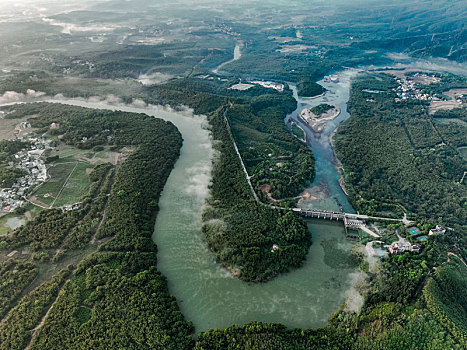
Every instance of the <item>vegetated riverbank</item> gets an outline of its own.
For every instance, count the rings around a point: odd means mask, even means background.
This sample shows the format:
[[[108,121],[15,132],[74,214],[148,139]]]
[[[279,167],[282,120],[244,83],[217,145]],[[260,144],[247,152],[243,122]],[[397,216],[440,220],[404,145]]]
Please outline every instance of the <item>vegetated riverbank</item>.
[[[351,80],[357,73],[357,70],[349,69],[338,73],[339,78],[337,83],[329,80],[322,80],[318,82],[326,88],[326,92],[320,97],[313,99],[303,98],[298,95],[295,85],[289,84],[294,96],[298,103],[297,109],[286,116],[285,121],[286,125],[291,120],[302,128],[306,133],[306,143],[313,153],[315,158],[315,178],[308,188],[301,194],[301,198],[298,202],[298,206],[304,208],[312,208],[339,211],[341,209],[346,212],[354,212],[352,205],[348,202],[347,197],[342,188],[339,181],[341,177],[338,170],[338,162],[333,150],[332,141],[332,137],[338,125],[350,116],[347,111],[347,102],[349,95]],[[321,105],[328,105],[328,104],[338,108],[340,112],[336,117],[326,122],[323,126],[320,133],[315,133],[308,124],[303,122],[299,116],[302,111],[308,109],[316,108]]]
[[[92,182],[89,193],[83,200],[82,209],[69,211],[54,209],[42,211],[35,219],[1,239],[2,255],[14,248],[29,252],[21,257],[40,269],[57,270],[73,251],[80,250],[79,265],[68,268],[69,278],[61,273],[18,300],[18,306],[10,310],[0,327],[1,348],[57,349],[87,347],[105,349],[117,346],[145,348],[188,348],[193,345],[192,324],[185,321],[173,297],[168,292],[167,280],[156,268],[156,246],[150,238],[158,209],[158,200],[166,180],[177,159],[182,142],[181,136],[173,124],[147,115],[86,109],[67,105],[41,103],[16,105],[9,117],[40,114],[29,122],[47,134],[51,122],[60,123],[59,132],[65,142],[85,149],[105,144],[118,148],[132,146],[134,150],[116,169],[110,164],[98,165],[90,175]],[[20,284],[14,288],[21,290],[24,286]],[[30,326],[24,328],[24,321]],[[1,278],[9,278],[2,273]]]
[[[212,176],[211,196],[207,202],[208,206],[203,214],[204,230],[209,245],[216,254],[217,258],[235,275],[243,279],[253,281],[266,281],[291,268],[299,267],[306,256],[311,242],[311,235],[307,230],[303,220],[290,212],[282,212],[257,202],[252,196],[239,160],[234,148],[231,136],[224,118],[224,110],[220,109],[210,120],[214,140],[219,143],[217,149],[220,153],[214,164]]]
[[[350,200],[360,212],[370,215],[393,212],[399,217],[403,215],[400,205],[404,206],[408,211],[418,216],[420,220],[436,224],[440,217],[446,224],[463,224],[467,219],[466,212],[462,208],[463,188],[459,188],[456,184],[462,177],[466,163],[455,148],[465,142],[458,135],[465,135],[466,127],[459,124],[441,125],[434,126],[432,118],[428,113],[428,106],[421,101],[414,99],[398,101],[396,93],[392,89],[398,86],[393,76],[381,75],[364,75],[354,82],[349,105],[352,117],[339,127],[335,140],[336,151],[346,170],[346,180]],[[380,90],[380,94],[372,94],[364,91],[365,89]],[[381,179],[393,179],[388,182]]]
[[[465,247],[465,239],[458,227],[449,237],[431,237],[425,244],[421,253],[401,256],[391,256],[382,262],[382,268],[377,272],[369,270],[362,261],[362,270],[367,271],[369,284],[364,287],[366,305],[358,314],[342,310],[331,317],[330,322],[326,327],[316,330],[288,330],[279,324],[268,324],[252,323],[242,326],[233,326],[223,330],[214,330],[200,334],[197,345],[199,349],[204,347],[218,349],[233,344],[240,346],[252,346],[256,348],[293,348],[302,349],[315,348],[319,349],[340,348],[365,349],[374,347],[389,348],[423,347],[452,348],[465,346],[465,338],[461,330],[465,327],[465,322],[449,311],[454,308],[462,314],[466,312],[457,303],[462,288],[453,287],[452,296],[443,285],[458,286],[463,284],[460,280],[465,279],[465,268],[459,264],[436,270],[436,277],[428,279],[434,266],[438,266],[446,261],[446,247],[460,240]],[[330,136],[335,131],[334,124]]]

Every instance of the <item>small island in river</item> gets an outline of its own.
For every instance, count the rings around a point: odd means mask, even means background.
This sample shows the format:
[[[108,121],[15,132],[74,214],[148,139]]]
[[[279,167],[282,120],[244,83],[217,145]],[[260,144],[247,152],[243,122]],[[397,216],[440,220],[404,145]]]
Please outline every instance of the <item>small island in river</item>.
[[[315,133],[321,133],[328,122],[336,118],[340,113],[340,108],[338,107],[327,104],[320,104],[320,105],[302,110],[299,114],[298,117],[301,121],[308,125],[311,130]]]

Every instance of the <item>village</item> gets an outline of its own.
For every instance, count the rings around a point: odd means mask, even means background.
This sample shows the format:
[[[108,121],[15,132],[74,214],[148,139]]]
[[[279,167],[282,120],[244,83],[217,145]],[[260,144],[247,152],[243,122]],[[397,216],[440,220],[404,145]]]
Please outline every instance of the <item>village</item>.
[[[270,88],[280,92],[283,92],[285,88],[284,84],[267,81],[258,80],[248,81],[244,84],[240,79],[240,82],[229,87],[229,89],[242,91],[247,90],[255,86],[255,85],[259,85],[265,88]]]
[[[431,94],[421,92],[420,87],[422,85],[426,85],[440,82],[441,78],[437,77],[433,74],[429,75],[425,73],[420,73],[416,72],[411,76],[405,76],[401,77],[396,80],[399,85],[400,86],[396,89],[398,97],[396,100],[397,101],[408,99],[416,99],[430,101],[434,100],[435,101],[440,100],[438,97],[430,95]]]
[[[31,136],[23,137],[17,137],[18,140],[29,143],[29,149],[24,149],[18,152],[14,156],[14,161],[8,162],[8,167],[12,167],[25,170],[26,174],[18,179],[10,188],[0,188],[0,213],[7,213],[15,211],[18,208],[23,206],[26,200],[26,196],[34,190],[38,186],[47,180],[47,168],[42,156],[46,149],[50,147],[50,141],[40,137]],[[23,121],[18,127],[23,129],[30,127],[29,123]]]

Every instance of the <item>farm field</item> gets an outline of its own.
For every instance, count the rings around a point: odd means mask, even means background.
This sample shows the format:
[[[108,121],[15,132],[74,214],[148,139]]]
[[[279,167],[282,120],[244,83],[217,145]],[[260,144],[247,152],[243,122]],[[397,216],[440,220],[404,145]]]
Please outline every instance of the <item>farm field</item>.
[[[48,172],[50,177],[33,195],[31,199],[41,202],[46,206],[59,207],[66,204],[71,204],[80,200],[88,191],[90,182],[85,170],[94,167],[87,163],[74,161],[76,162],[59,163],[55,164],[49,168]]]

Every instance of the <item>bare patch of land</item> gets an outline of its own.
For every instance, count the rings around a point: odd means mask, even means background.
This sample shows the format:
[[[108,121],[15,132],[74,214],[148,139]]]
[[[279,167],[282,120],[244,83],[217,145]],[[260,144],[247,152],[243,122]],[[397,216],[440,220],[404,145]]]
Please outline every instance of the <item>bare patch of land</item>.
[[[448,110],[456,108],[460,108],[464,105],[458,100],[458,96],[463,96],[467,95],[467,88],[458,88],[456,89],[452,89],[448,91],[443,93],[445,95],[451,98],[447,101],[431,101],[429,108],[429,114],[433,114],[439,110]]]
[[[36,129],[30,127],[26,128],[21,128],[20,125],[24,122],[31,118],[37,117],[40,115],[29,115],[21,118],[15,119],[0,118],[0,140],[9,140],[14,139],[17,137],[25,136],[26,134],[33,133]]]
[[[298,117],[305,123],[307,124],[314,133],[321,133],[328,122],[336,118],[340,113],[340,107],[335,107],[320,115],[314,114],[311,110],[311,108],[307,108],[301,111]]]
[[[228,89],[244,91],[249,89],[255,85],[251,84],[243,83],[240,83],[233,85]]]

